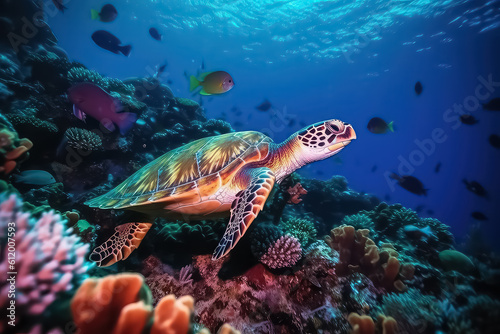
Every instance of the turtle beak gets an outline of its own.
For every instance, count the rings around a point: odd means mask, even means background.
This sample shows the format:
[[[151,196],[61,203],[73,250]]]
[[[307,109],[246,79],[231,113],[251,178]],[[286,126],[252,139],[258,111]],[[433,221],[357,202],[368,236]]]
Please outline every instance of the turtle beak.
[[[334,151],[338,151],[342,149],[349,144],[353,140],[357,138],[356,134],[354,130],[350,124],[344,123],[345,127],[345,129],[344,133],[337,135],[336,139],[334,144],[328,147],[329,150],[333,152]]]

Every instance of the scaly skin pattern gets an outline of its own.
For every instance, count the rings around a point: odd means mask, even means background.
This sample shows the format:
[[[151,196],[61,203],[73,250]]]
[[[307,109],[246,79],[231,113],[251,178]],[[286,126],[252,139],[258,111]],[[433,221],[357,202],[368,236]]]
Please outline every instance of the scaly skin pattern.
[[[330,120],[314,124],[294,134],[281,144],[275,144],[269,137],[254,131],[232,133],[200,139],[166,153],[135,173],[110,192],[86,202],[89,206],[104,209],[126,209],[144,213],[152,217],[161,216],[175,219],[194,220],[220,217],[232,215],[223,238],[214,253],[214,260],[226,255],[236,244],[262,209],[275,183],[281,183],[285,177],[306,164],[333,156],[357,137],[351,125],[337,120]],[[117,229],[110,247],[98,247],[93,255],[99,261],[99,265],[109,265],[127,257],[140,243],[150,225],[146,229],[141,226],[137,232],[130,229]],[[132,244],[124,243],[124,240],[135,240]]]

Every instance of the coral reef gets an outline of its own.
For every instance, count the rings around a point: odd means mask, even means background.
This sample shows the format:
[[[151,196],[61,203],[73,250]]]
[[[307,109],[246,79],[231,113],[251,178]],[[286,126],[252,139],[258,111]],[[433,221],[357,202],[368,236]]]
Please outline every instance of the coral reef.
[[[300,243],[304,247],[317,240],[317,231],[314,225],[314,222],[310,219],[306,219],[294,217],[281,222],[280,226],[285,233],[297,238]]]
[[[52,211],[44,213],[40,219],[36,220],[21,210],[22,203],[15,194],[7,198],[0,194],[0,238],[2,242],[2,258],[0,263],[2,280],[0,305],[5,310],[8,306],[7,294],[11,284],[7,279],[8,272],[17,272],[15,287],[16,302],[15,313],[16,330],[28,330],[53,302],[63,294],[70,291],[79,284],[88,268],[89,264],[84,260],[90,245],[81,243],[78,237],[70,233],[61,217]],[[7,333],[9,328],[5,322],[8,318],[4,318],[0,324],[2,332]],[[8,257],[8,252],[15,248],[16,256],[14,263]]]
[[[291,267],[297,263],[300,260],[302,253],[301,245],[297,238],[287,235],[283,236],[270,246],[266,253],[265,253],[260,257],[260,261],[267,266],[274,269],[279,268],[284,268]]]
[[[90,151],[99,150],[102,146],[102,141],[100,137],[94,132],[83,129],[77,128],[68,128],[64,134],[67,140],[68,145],[74,148],[79,150]]]

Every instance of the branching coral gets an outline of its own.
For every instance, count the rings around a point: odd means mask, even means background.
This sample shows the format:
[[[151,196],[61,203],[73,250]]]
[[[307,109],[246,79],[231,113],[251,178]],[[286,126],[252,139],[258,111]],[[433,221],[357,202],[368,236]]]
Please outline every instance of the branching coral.
[[[312,220],[308,219],[293,217],[289,219],[281,222],[280,226],[285,233],[290,235],[298,239],[300,243],[303,247],[316,240],[317,236],[317,231]]]
[[[406,288],[402,281],[404,279],[409,279],[413,278],[414,269],[412,265],[401,265],[398,259],[398,254],[392,245],[387,243],[382,244],[379,249],[369,237],[369,230],[355,230],[355,227],[343,225],[332,230],[326,241],[331,248],[339,252],[339,262],[337,266],[337,271],[340,275],[344,275],[354,272],[360,272],[366,275],[375,283],[390,289],[404,290]]]
[[[113,91],[125,95],[133,96],[135,91],[134,85],[129,85],[124,83],[120,80],[112,78],[103,77],[102,75],[95,71],[84,68],[78,67],[73,67],[68,71],[67,76],[69,81],[73,84],[84,82],[88,82],[96,84],[102,88],[107,91]]]
[[[68,145],[76,149],[80,149],[86,151],[92,151],[99,150],[102,146],[102,141],[98,134],[94,132],[83,129],[73,127],[66,130],[65,135]]]
[[[449,320],[448,326],[450,329],[449,333],[466,334],[495,333],[500,326],[500,301],[484,295],[470,297],[467,304],[454,312]]]
[[[89,246],[82,244],[77,236],[71,234],[71,230],[66,228],[65,223],[60,216],[51,211],[44,213],[39,220],[33,219],[30,214],[21,211],[22,202],[14,194],[9,197],[0,196],[0,237],[2,248],[2,257],[0,265],[1,290],[0,303],[2,309],[6,309],[9,302],[7,298],[10,285],[7,280],[7,272],[17,272],[15,288],[16,300],[16,321],[19,329],[26,327],[28,319],[42,314],[45,310],[61,293],[71,290],[79,283],[89,266],[85,259]],[[11,248],[15,248],[16,256],[14,265],[7,257]],[[0,322],[0,327],[5,325]]]
[[[283,230],[279,227],[274,225],[268,224],[259,224],[254,228],[250,234],[249,238],[252,240],[251,245],[251,249],[252,253],[256,259],[260,259],[276,241],[280,239],[284,234]]]
[[[409,289],[403,293],[391,293],[383,297],[382,305],[373,309],[372,314],[383,314],[394,318],[397,322],[400,333],[434,333],[437,325],[438,327],[443,319],[440,318],[441,310],[433,297],[424,295],[419,291],[414,289]]]
[[[373,230],[374,228],[373,223],[369,217],[365,214],[356,214],[352,215],[349,215],[344,217],[342,221],[342,225],[348,225],[352,226],[356,229],[366,229]]]
[[[285,235],[278,239],[275,243],[271,245],[267,251],[260,259],[261,262],[269,267],[274,269],[279,268],[285,268],[290,267],[297,263],[300,259],[302,255],[302,250],[299,241],[295,238],[289,235]]]
[[[57,126],[51,122],[42,120],[34,116],[27,116],[16,114],[9,114],[7,117],[12,123],[19,132],[28,133],[35,131],[39,132],[43,132],[49,134],[53,134],[59,131]]]

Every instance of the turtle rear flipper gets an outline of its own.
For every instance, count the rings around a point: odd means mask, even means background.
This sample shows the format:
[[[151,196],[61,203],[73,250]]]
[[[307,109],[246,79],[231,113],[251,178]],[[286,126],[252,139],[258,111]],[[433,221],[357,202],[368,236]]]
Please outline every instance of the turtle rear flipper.
[[[128,223],[116,227],[115,232],[106,242],[95,248],[89,257],[90,260],[94,262],[100,267],[104,267],[109,266],[121,260],[127,259],[132,252],[139,246],[152,224],[153,223]]]

